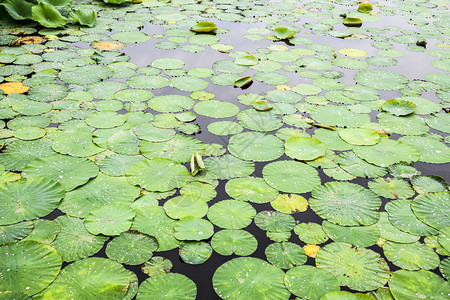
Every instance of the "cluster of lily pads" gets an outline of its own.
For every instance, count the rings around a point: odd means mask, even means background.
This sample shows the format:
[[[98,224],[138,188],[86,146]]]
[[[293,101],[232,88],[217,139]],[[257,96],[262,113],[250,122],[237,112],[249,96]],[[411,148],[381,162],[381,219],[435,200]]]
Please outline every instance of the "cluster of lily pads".
[[[317,1],[150,1],[104,1],[121,5],[112,7],[100,1],[78,0],[77,7],[95,12],[97,24],[93,27],[70,24],[58,30],[11,22],[0,23],[0,299],[192,299],[206,297],[189,275],[177,271],[178,264],[205,265],[219,255],[229,259],[211,271],[210,285],[221,299],[444,299],[449,298],[450,254],[450,193],[447,181],[438,175],[424,175],[427,166],[448,167],[450,122],[450,52],[448,0],[372,1],[370,6],[353,0]],[[345,26],[346,18],[361,20],[362,27]],[[169,251],[177,251],[181,262],[167,260]],[[392,18],[404,20],[397,25],[383,24]]]

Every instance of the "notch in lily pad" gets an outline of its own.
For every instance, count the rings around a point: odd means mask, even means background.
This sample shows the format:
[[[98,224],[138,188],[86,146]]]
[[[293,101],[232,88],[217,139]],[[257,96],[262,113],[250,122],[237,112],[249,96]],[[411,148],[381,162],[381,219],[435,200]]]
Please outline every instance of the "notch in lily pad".
[[[362,26],[362,22],[360,18],[350,17],[345,17],[343,21],[343,24],[348,27],[360,27]]]
[[[373,9],[373,7],[371,3],[367,2],[359,4],[358,9],[357,8],[358,12],[369,14],[367,13],[370,13]]]
[[[198,172],[206,170],[206,169],[201,156],[198,152],[194,152],[196,153],[192,154],[190,162],[191,172],[192,176],[195,176]]]
[[[286,40],[293,37],[297,32],[294,30],[290,30],[289,28],[285,27],[278,27],[274,29],[277,39],[282,40]]]
[[[198,23],[190,28],[191,31],[198,33],[198,32],[203,33],[208,33],[217,30],[217,26],[215,23],[206,21],[202,21]]]
[[[238,87],[244,89],[248,87],[252,84],[253,80],[251,76],[244,76],[239,78],[234,81],[234,87]]]

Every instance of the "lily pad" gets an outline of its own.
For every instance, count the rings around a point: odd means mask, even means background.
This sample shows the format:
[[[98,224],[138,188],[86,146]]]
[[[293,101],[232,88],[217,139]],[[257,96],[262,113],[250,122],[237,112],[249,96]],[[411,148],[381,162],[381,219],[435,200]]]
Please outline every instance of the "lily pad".
[[[181,187],[189,178],[189,173],[185,167],[176,163],[171,160],[163,158],[156,158],[151,160],[144,160],[133,165],[127,170],[126,175],[129,182],[134,185],[138,185],[143,188],[150,191],[158,191],[162,192],[172,190],[172,189]]]
[[[371,190],[378,195],[385,198],[392,199],[406,199],[413,196],[415,194],[409,183],[403,180],[395,178],[378,178],[369,182],[368,185]]]
[[[21,292],[26,295],[30,296],[35,294],[47,287],[59,274],[62,263],[61,258],[54,248],[44,244],[32,241],[24,241],[22,242],[0,246],[0,255],[2,258],[0,261],[0,270],[2,277],[0,280],[0,290],[3,292],[12,291]],[[14,272],[9,271],[14,270]]]
[[[247,256],[252,254],[257,248],[258,243],[256,239],[252,234],[247,231],[241,230],[220,230],[214,234],[211,240],[211,245],[215,251],[221,255],[228,256],[233,254],[241,256]]]
[[[186,263],[195,265],[204,263],[210,257],[212,253],[212,249],[209,243],[204,242],[192,241],[185,241],[181,243],[179,253],[182,260]]]
[[[393,99],[387,101],[382,105],[382,109],[392,114],[397,116],[401,116],[408,115],[412,113],[416,110],[416,104],[410,101],[404,100]]]
[[[138,265],[143,263],[149,260],[152,256],[154,251],[158,250],[158,244],[155,238],[136,232],[123,232],[117,237],[116,237],[109,242],[105,250],[107,256],[112,259],[120,263],[124,263],[130,265]]]
[[[369,247],[376,244],[380,237],[378,228],[375,226],[342,226],[331,223],[327,221],[322,221],[322,227],[325,233],[333,240],[337,242],[342,242],[351,244],[357,246],[365,247]]]
[[[316,223],[298,223],[294,228],[294,232],[298,235],[299,239],[305,243],[310,244],[318,244],[325,243],[329,238],[325,232],[323,231],[322,226]]]
[[[289,231],[293,229],[295,225],[295,220],[291,215],[278,212],[279,211],[260,211],[255,217],[254,221],[256,225],[261,229],[266,231],[275,232],[284,232]]]
[[[371,129],[355,128],[348,128],[346,129],[342,129],[338,131],[339,136],[348,143],[355,145],[364,145],[368,146],[377,144],[379,142],[380,138],[379,134],[375,130]]]
[[[171,139],[166,141],[158,142],[151,142],[144,140],[139,145],[139,149],[142,154],[146,157],[150,159],[169,159],[176,162],[183,163],[190,161],[192,154],[195,154],[196,152],[201,153],[204,151],[204,145],[198,139],[178,134]]]
[[[201,218],[206,215],[208,210],[208,206],[204,200],[204,199],[190,195],[180,196],[172,198],[165,202],[163,206],[165,211],[168,216],[174,219],[179,219],[190,216],[194,217]]]
[[[385,257],[395,265],[403,269],[408,270],[417,270],[421,269],[428,270],[434,269],[438,266],[440,262],[439,257],[433,250],[426,245],[419,242],[404,244],[397,243],[391,242],[387,242],[383,245],[383,249]]]
[[[422,299],[426,298],[433,299],[444,299],[450,292],[450,287],[448,283],[439,276],[429,271],[422,270],[420,271],[415,271],[399,270],[394,272],[389,283],[390,290],[395,299]]]
[[[381,201],[374,193],[367,189],[356,184],[344,182],[328,182],[323,185],[319,186],[312,191],[312,196],[309,200],[311,208],[321,217],[331,222],[344,226],[371,225],[377,222],[379,218],[379,214],[378,210],[381,205]]]
[[[448,217],[448,213],[450,210],[450,192],[438,192],[436,193],[430,193],[418,195],[411,204],[411,208],[418,219],[426,224],[439,230],[445,227],[450,226],[450,221]]]
[[[174,226],[175,233],[175,237],[179,240],[193,240],[198,241],[210,238],[214,232],[213,225],[209,221],[202,219],[194,217],[189,216],[184,218],[177,222]]]
[[[41,176],[45,177],[60,183],[66,191],[70,191],[77,187],[86,183],[89,179],[97,176],[98,172],[98,167],[91,161],[84,158],[70,157],[72,156],[54,154],[56,155],[53,155],[40,158],[37,158],[29,163],[23,171],[23,175],[25,178],[29,178]]]
[[[284,272],[279,269],[260,259],[251,257],[236,258],[225,263],[216,270],[213,276],[213,284],[215,292],[223,299],[231,298],[236,299],[289,299],[290,293],[286,288],[283,281],[284,277]]]
[[[200,32],[204,33],[211,32],[217,30],[217,27],[215,23],[206,21],[202,21],[191,27],[190,30],[196,32]]]
[[[135,216],[135,212],[128,206],[123,204],[112,204],[108,205],[102,206],[91,211],[85,220],[84,224],[87,230],[91,233],[96,235],[101,234],[109,236],[115,236],[129,229]]]
[[[334,275],[322,269],[307,265],[303,266],[296,266],[287,271],[283,281],[290,292],[299,297],[313,300],[317,300],[330,291],[337,291],[340,289],[338,281]]]
[[[373,251],[363,248],[355,248],[349,244],[335,242],[323,247],[318,253],[316,259],[316,266],[325,270],[333,274],[338,280],[340,285],[346,286],[357,291],[368,291],[373,290],[385,285],[390,276],[389,268],[386,262],[380,255]]]
[[[284,194],[280,195],[274,200],[270,203],[273,208],[280,212],[288,214],[292,214],[298,212],[303,212],[307,210],[308,204],[307,200],[303,197],[299,195],[291,194]]]
[[[38,299],[47,299],[50,297],[54,297],[58,299],[67,299],[71,298],[78,299],[88,298],[95,294],[97,299],[105,300],[108,299],[123,299],[130,287],[132,277],[129,272],[120,264],[114,261],[108,259],[97,257],[92,257],[77,261],[65,267],[56,280],[48,287],[35,297]]]
[[[317,158],[325,155],[326,145],[321,143],[319,140],[313,138],[305,137],[292,137],[285,142],[285,151],[288,156],[295,159],[307,161],[308,160],[313,160]]]
[[[30,220],[44,216],[50,213],[57,207],[64,195],[64,188],[58,183],[44,177],[36,177],[25,181],[9,182],[0,185],[0,203],[1,207],[0,220],[0,225],[7,225],[16,223],[25,220]]]
[[[28,222],[23,222],[9,225],[3,226],[0,227],[0,245],[17,242],[23,239],[29,235],[32,232],[33,228],[33,222],[27,221]]]
[[[231,154],[237,157],[245,160],[260,161],[269,161],[274,160],[283,155],[283,143],[280,139],[273,135],[256,132],[245,132],[232,136],[229,141],[228,149]]]
[[[307,259],[305,252],[302,247],[294,243],[288,242],[281,243],[274,243],[270,244],[265,250],[265,254],[269,262],[273,265],[279,268],[284,269],[289,269],[297,265],[301,265],[305,263]]]
[[[249,204],[241,201],[231,200],[223,200],[210,207],[208,214],[208,219],[210,219],[213,224],[222,228],[231,229],[240,229],[245,227],[249,225],[253,219],[256,214],[256,210]]]
[[[364,70],[359,72],[355,75],[354,80],[358,83],[370,87],[381,90],[397,90],[405,87],[409,81],[407,77],[398,73],[386,70]]]
[[[136,300],[148,299],[160,299],[165,297],[169,297],[172,299],[196,299],[197,292],[197,288],[194,282],[184,275],[176,273],[170,273],[166,274],[159,274],[155,276],[149,278],[144,281],[140,286],[137,295]]]
[[[216,157],[210,157],[204,160],[205,165],[206,169],[212,172],[217,175],[219,179],[229,179],[239,177],[244,177],[248,176],[254,172],[255,168],[253,162],[249,161],[245,161],[228,154],[222,156]]]

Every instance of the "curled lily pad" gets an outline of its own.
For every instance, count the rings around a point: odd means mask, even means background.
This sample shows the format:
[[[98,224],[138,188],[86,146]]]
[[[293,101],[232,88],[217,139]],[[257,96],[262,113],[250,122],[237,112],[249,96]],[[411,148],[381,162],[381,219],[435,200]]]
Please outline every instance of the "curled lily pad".
[[[244,76],[239,78],[234,81],[234,87],[244,88],[249,86],[253,81],[253,80],[251,76]]]
[[[0,246],[0,255],[2,258],[0,261],[0,271],[2,275],[0,279],[0,290],[3,292],[12,291],[21,292],[26,295],[30,296],[39,292],[50,284],[57,276],[60,271],[62,261],[60,256],[53,247],[40,243],[32,241],[22,241],[22,242]]]
[[[361,19],[359,18],[351,17],[347,17],[343,20],[343,24],[348,27],[361,27],[362,23]]]
[[[401,116],[408,115],[412,113],[416,110],[416,104],[410,101],[399,99],[394,99],[386,101],[382,106],[382,109],[385,111],[397,116]]]
[[[278,27],[274,29],[273,29],[275,33],[277,38],[282,40],[284,39],[288,39],[294,36],[297,32],[294,30],[290,30],[289,28],[283,27]]]
[[[251,257],[236,258],[225,263],[216,270],[213,276],[213,284],[215,292],[223,299],[231,298],[236,299],[289,299],[290,293],[286,288],[283,281],[284,277],[284,272],[279,269],[260,259]]]
[[[190,30],[196,32],[211,32],[217,30],[217,26],[215,23],[206,21],[202,21],[191,27]]]

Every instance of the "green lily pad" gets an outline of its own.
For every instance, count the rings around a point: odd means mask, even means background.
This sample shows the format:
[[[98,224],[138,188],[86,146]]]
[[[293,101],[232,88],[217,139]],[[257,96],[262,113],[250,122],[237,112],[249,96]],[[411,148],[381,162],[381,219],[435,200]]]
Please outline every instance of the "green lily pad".
[[[390,276],[389,268],[386,262],[380,255],[373,251],[363,248],[355,248],[349,244],[336,242],[325,246],[318,253],[316,259],[316,266],[325,270],[333,274],[338,280],[340,285],[346,286],[357,291],[368,291],[373,290],[385,285]]]
[[[450,115],[446,113],[438,113],[427,117],[425,120],[428,126],[432,128],[446,133],[450,133]]]
[[[184,76],[182,77],[175,77],[170,80],[171,86],[182,91],[194,92],[195,91],[200,91],[208,87],[208,82],[202,79],[195,77],[188,76]]]
[[[249,161],[245,161],[228,154],[222,156],[216,157],[210,157],[204,160],[205,168],[217,175],[219,179],[229,179],[239,177],[245,177],[253,173],[255,169],[254,162]]]
[[[278,27],[272,30],[275,32],[277,38],[282,40],[284,39],[288,39],[294,36],[297,32],[294,30],[290,30],[289,28],[283,27]]]
[[[79,299],[88,298],[95,294],[97,299],[105,300],[108,299],[123,299],[131,285],[132,277],[129,271],[125,269],[122,265],[112,260],[98,257],[92,257],[77,261],[65,267],[56,280],[48,287],[35,297],[38,299],[48,299],[52,297],[59,299]]]
[[[263,131],[263,132],[275,130],[281,127],[283,124],[281,120],[278,115],[271,110],[265,111],[259,111],[252,109],[249,109],[241,111],[237,114],[237,118],[240,124],[245,128],[256,131]]]
[[[148,300],[152,299],[156,300],[166,297],[173,299],[196,299],[197,292],[197,288],[194,282],[190,279],[184,275],[176,273],[170,273],[166,274],[159,274],[155,276],[149,278],[142,282],[139,288],[136,299],[139,300]]]
[[[60,184],[52,180],[42,177],[36,177],[25,181],[15,182],[8,182],[0,185],[0,196],[1,202],[0,225],[6,225],[13,224],[25,220],[29,220],[44,216],[50,213],[57,207],[64,195],[64,189]]]
[[[236,258],[229,261],[220,266],[215,272],[213,276],[213,286],[216,293],[223,299],[229,298],[238,299],[289,299],[290,293],[284,285],[283,280],[285,275],[283,271],[258,258],[248,257],[243,258]]]
[[[43,219],[38,219],[33,221],[33,231],[23,240],[29,241],[33,241],[40,242],[45,244],[49,244],[53,242],[57,235],[60,233],[61,227],[57,222]]]
[[[317,158],[325,155],[326,148],[325,144],[323,144],[318,140],[313,138],[303,137],[292,137],[285,142],[285,151],[288,156],[295,159],[302,160],[313,160]]]
[[[150,191],[158,191],[162,192],[172,190],[172,189],[181,187],[188,179],[189,173],[185,167],[176,163],[171,160],[163,158],[157,158],[150,160],[144,160],[133,165],[127,170],[126,175],[129,182],[134,185],[138,185],[143,188]]]
[[[266,165],[262,171],[264,179],[270,186],[283,192],[290,193],[303,193],[311,191],[320,184],[320,179],[316,170],[313,168],[303,163],[294,161],[277,161]]]
[[[370,118],[368,114],[363,114],[355,113],[351,111],[345,106],[329,105],[324,106],[319,106],[315,108],[311,111],[310,116],[317,122],[324,124],[337,126],[344,127],[349,127],[354,128],[359,126],[370,121]]]
[[[135,212],[128,206],[123,204],[110,204],[92,210],[87,217],[84,222],[86,229],[91,233],[96,235],[101,234],[109,236],[115,236],[121,233],[130,229],[133,220],[135,216]]]
[[[247,231],[241,230],[227,230],[221,230],[215,233],[211,240],[211,245],[215,251],[221,255],[228,256],[234,254],[241,256],[247,256],[252,254],[257,248],[258,243],[256,239],[252,234]]]
[[[213,225],[209,221],[202,219],[194,217],[189,216],[184,218],[177,222],[174,226],[175,233],[175,237],[179,240],[194,240],[198,241],[210,238],[214,232]]]
[[[402,162],[414,162],[419,160],[419,152],[412,146],[408,144],[404,143],[400,141],[387,139],[380,139],[380,141],[378,144],[371,146],[358,146],[354,148],[354,153],[359,157],[367,161],[368,162],[381,167],[386,167],[390,165]]]
[[[324,300],[343,300],[341,299],[350,300],[372,300],[375,299],[368,294],[358,293],[354,293],[346,291],[333,291],[324,295],[319,299]]]
[[[415,194],[409,183],[403,180],[395,178],[378,178],[369,182],[368,186],[373,192],[382,197],[390,199],[406,199],[413,196]]]
[[[283,141],[273,135],[256,132],[245,132],[232,136],[229,141],[228,148],[229,152],[233,155],[244,160],[261,161],[269,161],[274,160],[283,155]]]
[[[295,221],[292,215],[281,213],[277,211],[260,211],[255,217],[254,221],[256,225],[261,229],[266,231],[275,232],[284,232],[292,230],[296,226]]]
[[[225,192],[233,198],[237,200],[245,201],[249,201],[255,203],[264,203],[272,201],[278,194],[276,190],[267,185],[262,178],[247,177],[245,178],[232,179],[227,182],[225,186]]]
[[[91,133],[86,131],[79,131],[77,132],[68,132],[57,136],[53,141],[52,147],[54,151],[63,154],[67,154],[72,156],[81,157],[85,157],[92,156],[105,150],[93,143],[93,138]]]
[[[378,210],[381,204],[381,200],[372,192],[356,184],[344,182],[329,182],[319,186],[312,191],[312,196],[309,200],[310,207],[321,217],[333,223],[345,226],[371,225],[377,222],[379,218]]]
[[[78,188],[66,193],[66,196],[60,205],[59,209],[72,216],[83,217],[87,217],[92,210],[99,207],[113,203],[131,204],[138,196],[140,192],[139,188],[129,184],[125,178],[121,177],[110,177],[100,173],[97,177],[90,181],[86,184]]]
[[[195,103],[195,101],[188,97],[180,95],[165,95],[161,96],[154,97],[148,101],[148,106],[153,110],[160,112],[179,112],[191,109]]]
[[[441,228],[439,232],[438,241],[447,251],[450,251],[450,226],[446,226],[448,227]]]
[[[178,222],[168,217],[163,208],[159,206],[144,206],[139,208],[135,208],[136,212],[136,216],[133,223],[131,230],[136,230],[140,232],[156,238],[159,245],[158,251],[165,251],[173,249],[178,246],[179,242],[174,236],[174,231],[173,227]]]
[[[124,263],[128,265],[138,265],[143,263],[149,260],[152,256],[154,251],[158,250],[158,244],[155,238],[136,232],[123,232],[118,236],[111,240],[108,244],[105,250],[107,256],[112,259],[120,263]]]
[[[245,77],[240,77],[235,80],[233,84],[235,86],[233,87],[245,88],[251,85],[253,81],[252,77],[250,76],[243,76]]]
[[[30,296],[35,294],[47,287],[57,276],[60,271],[62,261],[55,249],[45,244],[32,241],[24,241],[22,242],[0,246],[0,255],[2,258],[0,262],[0,271],[2,274],[0,281],[0,290],[3,292],[12,291],[21,292],[26,295]],[[14,272],[9,271],[14,270]]]
[[[403,231],[414,235],[425,236],[434,235],[438,233],[438,231],[432,227],[420,221],[412,211],[411,206],[412,201],[408,200],[397,200],[395,201],[391,201],[386,204],[385,208],[388,214],[389,222],[395,227]]]
[[[143,272],[151,277],[164,273],[168,273],[173,266],[172,262],[168,259],[162,258],[164,257],[154,256],[156,257],[152,257],[149,261],[145,262],[144,267],[143,265],[142,270]]]
[[[79,158],[56,154],[40,158],[37,158],[29,163],[23,171],[23,177],[28,178],[42,176],[60,183],[66,191],[70,191],[77,187],[86,183],[89,179],[98,176],[98,167],[91,161],[84,158]]]
[[[63,17],[59,11],[52,5],[47,3],[40,2],[38,5],[34,5],[31,9],[33,18],[35,20],[43,26],[49,28],[55,28],[64,26],[67,22],[67,18]]]
[[[165,202],[163,206],[165,211],[168,216],[174,219],[179,219],[190,216],[194,217],[201,218],[206,215],[208,210],[208,206],[202,198],[189,195],[185,196],[180,196],[172,198]]]
[[[418,195],[411,204],[411,208],[418,219],[426,224],[439,230],[445,227],[450,226],[450,221],[448,217],[448,211],[450,211],[450,192],[438,192],[436,193],[431,193]]]
[[[85,227],[82,219],[74,218],[67,216],[61,216],[56,219],[56,223],[60,225],[61,230],[57,237],[50,245],[56,249],[61,256],[63,260],[69,262],[93,255],[101,249],[108,237],[103,236],[96,236],[88,232]]]
[[[357,145],[364,145],[368,146],[377,144],[379,142],[380,138],[379,134],[375,130],[371,129],[355,128],[349,128],[345,129],[340,129],[338,132],[339,136],[346,142],[350,144]]]
[[[226,118],[231,117],[235,115],[239,112],[239,108],[234,104],[227,102],[215,100],[208,100],[210,101],[205,101],[197,103],[194,108],[195,112],[201,115],[213,118]]]
[[[352,227],[338,225],[325,221],[322,222],[322,227],[325,233],[333,240],[337,242],[342,242],[351,244],[357,246],[365,247],[369,247],[375,244],[379,239],[379,229],[375,226],[350,226]]]
[[[290,292],[299,297],[313,300],[317,300],[330,291],[337,291],[340,289],[338,281],[334,275],[322,269],[313,267],[314,266],[303,265],[305,266],[296,266],[287,271],[284,280],[285,285]]]
[[[420,155],[420,161],[429,163],[433,163],[438,164],[450,162],[450,149],[445,145],[439,141],[433,138],[429,137],[409,136],[404,136],[399,141],[417,149],[417,150]]]
[[[384,212],[380,212],[380,220],[374,225],[380,230],[380,237],[387,240],[400,243],[412,243],[419,240],[420,236],[410,234],[406,232],[402,231],[395,227],[391,224],[388,218],[388,214]]]
[[[200,32],[204,33],[211,32],[217,30],[217,26],[215,23],[206,21],[202,21],[191,27],[190,30],[196,32]]]
[[[176,162],[184,163],[190,161],[192,154],[197,153],[195,152],[202,153],[204,150],[204,145],[197,139],[183,135],[178,134],[171,139],[167,141],[159,142],[151,142],[144,140],[139,145],[139,149],[142,154],[146,157],[150,159],[164,158],[172,160]]]
[[[323,230],[321,225],[314,223],[299,223],[294,227],[294,231],[298,236],[300,240],[307,244],[318,244],[325,243],[329,238],[325,232]]]
[[[249,204],[241,201],[233,200],[222,200],[210,207],[208,211],[208,219],[215,225],[222,228],[229,229],[240,229],[248,226],[252,221],[256,214],[256,210]]]
[[[289,242],[284,242],[282,243],[274,243],[270,244],[265,250],[265,254],[269,262],[273,265],[279,268],[284,269],[289,269],[295,266],[305,264],[307,257],[303,248],[296,244]]]
[[[354,80],[358,83],[370,87],[381,90],[397,90],[405,87],[409,80],[403,75],[391,71],[383,70],[364,70],[359,72],[355,75]]]
[[[29,235],[32,232],[33,228],[33,222],[27,221],[29,222],[23,222],[9,225],[3,226],[0,227],[0,245],[17,242],[23,239]]]
[[[348,27],[361,27],[362,23],[361,19],[359,18],[351,17],[347,17],[343,20],[343,24]]]
[[[115,40],[119,41],[123,43],[141,43],[146,41],[150,39],[150,38],[147,34],[143,32],[135,31],[129,32],[131,31],[128,31],[124,32],[117,32],[111,35],[111,38]]]
[[[204,263],[212,254],[212,249],[209,243],[204,242],[192,241],[183,241],[180,246],[179,254],[182,260],[186,263],[195,265]]]
[[[393,99],[387,101],[382,105],[382,109],[385,111],[397,116],[401,116],[408,115],[412,113],[416,110],[416,104],[410,101],[404,100]]]
[[[395,299],[399,299],[403,300],[410,299],[422,299],[426,298],[433,299],[444,299],[450,292],[450,287],[448,283],[439,276],[429,271],[422,270],[420,271],[415,271],[399,270],[394,272],[389,283],[390,290]]]
[[[440,262],[439,257],[433,250],[426,245],[419,242],[404,244],[391,242],[387,242],[383,245],[383,249],[385,257],[395,265],[403,269],[410,270],[417,270],[421,269],[428,270],[434,269],[438,266]]]
[[[114,176],[116,177],[121,176],[125,176],[126,170],[134,164],[145,159],[141,156],[133,156],[118,154],[114,154],[107,157],[102,160],[98,163],[101,172],[109,176]]]

